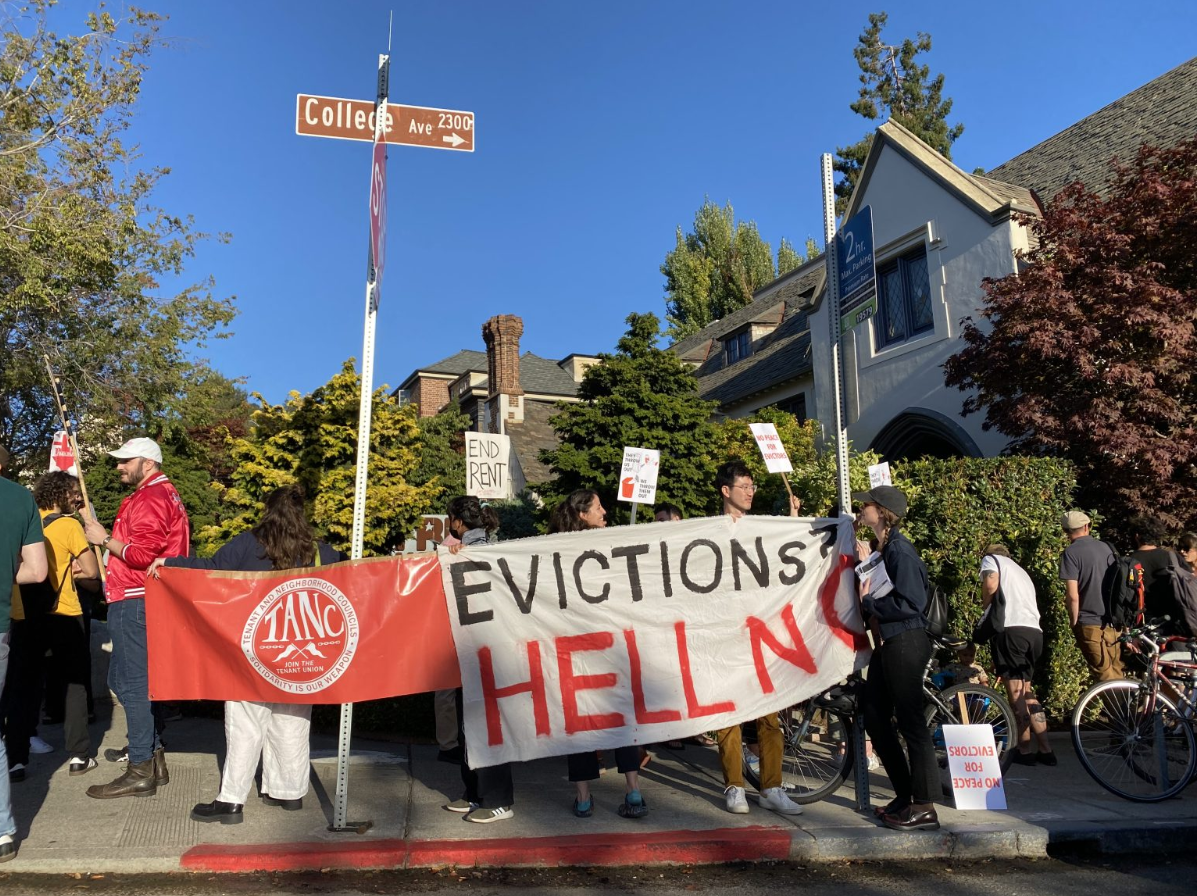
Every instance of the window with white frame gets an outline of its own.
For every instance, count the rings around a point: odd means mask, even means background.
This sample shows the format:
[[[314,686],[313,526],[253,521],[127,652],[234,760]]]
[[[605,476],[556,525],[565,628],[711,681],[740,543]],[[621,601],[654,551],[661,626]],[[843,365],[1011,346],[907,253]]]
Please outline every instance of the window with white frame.
[[[876,343],[880,348],[893,345],[934,330],[934,318],[925,247],[920,247],[877,268],[878,313],[874,319]]]
[[[751,354],[751,334],[747,328],[735,334],[730,335],[723,340],[726,365],[731,365]]]

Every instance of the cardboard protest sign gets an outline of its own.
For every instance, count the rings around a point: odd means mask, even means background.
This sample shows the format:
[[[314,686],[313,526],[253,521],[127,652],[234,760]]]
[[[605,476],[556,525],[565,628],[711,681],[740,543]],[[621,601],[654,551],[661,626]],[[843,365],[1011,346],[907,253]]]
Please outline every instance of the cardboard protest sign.
[[[883,462],[873,465],[869,465],[867,468],[871,488],[883,485],[892,486],[892,480],[888,462]]]
[[[509,436],[474,432],[465,432],[466,463],[466,494],[483,499],[494,499],[503,500],[512,497],[511,446]]]
[[[867,663],[868,648],[855,594],[853,529],[850,520],[726,516],[676,522],[666,526],[605,528],[468,548],[455,555],[440,553],[449,614],[462,676],[465,728],[472,767],[620,746],[666,741],[754,719],[820,692]]]
[[[771,473],[784,473],[791,472],[793,468],[787,453],[774,424],[770,423],[755,423],[749,425],[766,465],[767,471]]]
[[[641,504],[651,504],[655,502],[656,484],[660,466],[660,452],[652,449],[625,447],[622,462],[618,500]]]
[[[961,810],[992,809],[1003,810],[1007,808],[1002,773],[991,726],[987,724],[943,725],[942,730],[947,753],[956,808]]]
[[[68,433],[60,430],[55,433],[52,443],[49,467],[49,472],[64,471],[73,476],[78,477],[78,470],[77,463]]]

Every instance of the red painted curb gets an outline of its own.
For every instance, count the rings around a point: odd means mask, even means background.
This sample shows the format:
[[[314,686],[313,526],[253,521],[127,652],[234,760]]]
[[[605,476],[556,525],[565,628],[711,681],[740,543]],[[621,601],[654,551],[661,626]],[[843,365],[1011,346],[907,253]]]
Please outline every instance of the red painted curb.
[[[555,837],[461,840],[380,840],[361,843],[289,843],[235,846],[201,845],[182,855],[180,866],[185,870],[201,872],[295,871],[323,869],[408,868],[444,866],[489,867],[618,866],[649,864],[705,864],[738,861],[784,860],[789,858],[792,834],[789,830],[759,826],[716,830],[576,835]]]

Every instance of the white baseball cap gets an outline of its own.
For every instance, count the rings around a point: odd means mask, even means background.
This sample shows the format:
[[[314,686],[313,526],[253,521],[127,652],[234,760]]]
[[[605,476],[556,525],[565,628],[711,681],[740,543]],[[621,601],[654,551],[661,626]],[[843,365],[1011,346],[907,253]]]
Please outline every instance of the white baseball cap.
[[[145,458],[161,464],[163,460],[162,452],[159,446],[154,440],[144,437],[138,437],[126,441],[120,448],[109,452],[110,456],[122,460],[137,458]]]

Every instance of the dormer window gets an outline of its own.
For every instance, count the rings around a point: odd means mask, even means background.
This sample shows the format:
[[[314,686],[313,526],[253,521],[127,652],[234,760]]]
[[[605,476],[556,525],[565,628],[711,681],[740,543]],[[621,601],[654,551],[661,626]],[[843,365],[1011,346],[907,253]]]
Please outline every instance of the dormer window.
[[[729,366],[752,354],[752,342],[750,332],[747,328],[725,338],[723,342],[725,357],[725,364]]]

